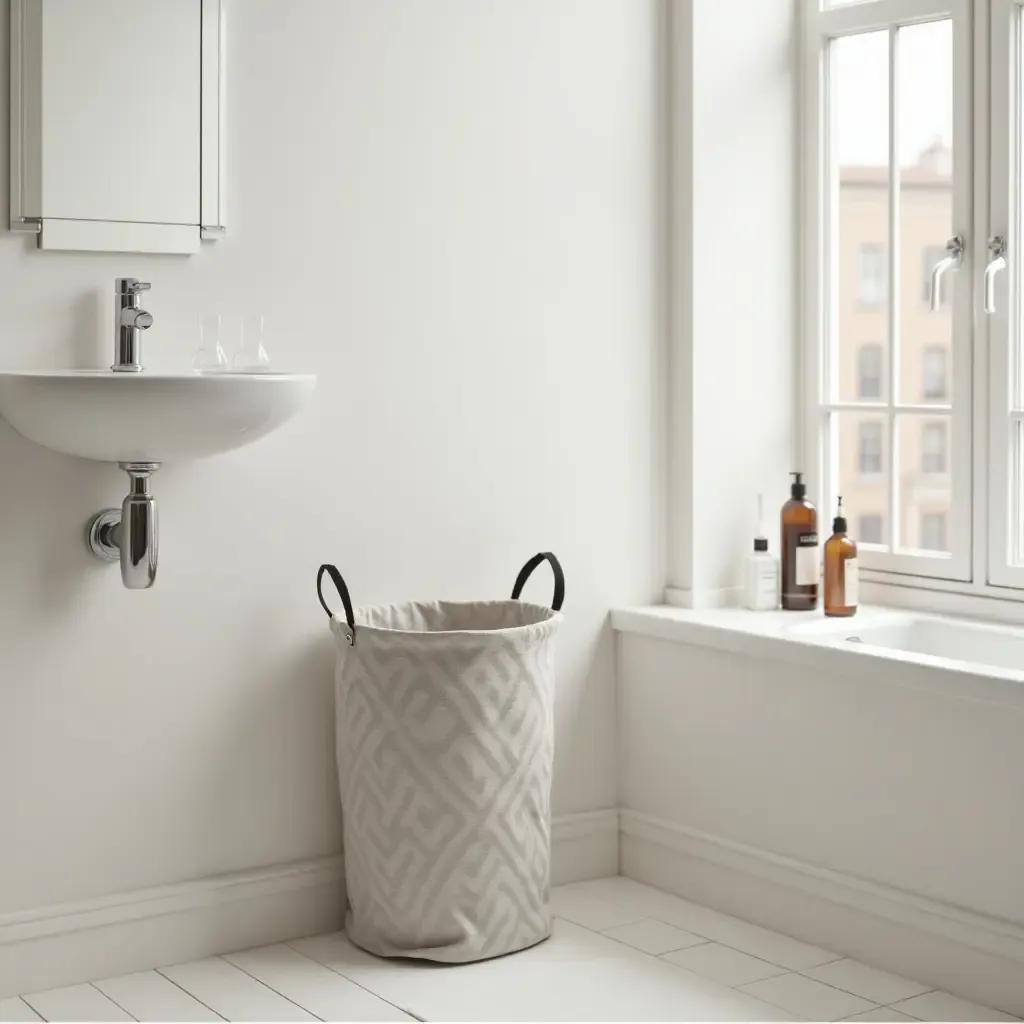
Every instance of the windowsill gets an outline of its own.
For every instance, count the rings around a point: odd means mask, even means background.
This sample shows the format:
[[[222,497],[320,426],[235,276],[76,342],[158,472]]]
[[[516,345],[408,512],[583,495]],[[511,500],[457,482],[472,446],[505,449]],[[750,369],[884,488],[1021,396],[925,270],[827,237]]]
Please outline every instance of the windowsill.
[[[972,625],[983,633],[1009,634],[1024,639],[1024,631],[1013,627],[984,624],[971,619],[874,606],[861,607],[855,617],[848,619],[827,619],[819,612],[755,611],[739,608],[683,609],[663,605],[614,610],[611,619],[615,631],[683,645],[702,647],[756,659],[770,659],[798,665],[819,672],[877,679],[882,672],[887,682],[965,699],[1024,708],[1024,673],[973,661],[961,661],[865,643],[835,646],[865,627],[904,624],[909,617]]]

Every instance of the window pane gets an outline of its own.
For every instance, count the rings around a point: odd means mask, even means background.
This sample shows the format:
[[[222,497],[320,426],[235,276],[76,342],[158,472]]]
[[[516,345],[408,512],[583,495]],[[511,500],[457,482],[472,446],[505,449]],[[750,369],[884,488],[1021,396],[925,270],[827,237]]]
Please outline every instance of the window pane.
[[[886,302],[888,282],[888,271],[885,256],[885,247],[878,243],[861,243],[859,251],[858,289],[858,303],[864,309],[872,309],[884,306]]]
[[[887,399],[886,374],[882,374],[880,391],[874,396],[860,395],[859,353],[863,346],[878,345],[882,365],[887,364],[889,244],[888,239],[888,126],[889,122],[888,33],[876,32],[837,39],[830,47],[830,78],[834,100],[831,134],[836,174],[832,194],[837,197],[838,209],[830,211],[837,229],[837,263],[830,276],[833,316],[832,382],[828,393],[844,402],[862,398]]]
[[[919,537],[919,547],[924,550],[944,552],[948,550],[947,529],[947,514],[943,512],[924,512],[921,516],[921,523]]]
[[[925,403],[933,401],[940,403],[948,401],[949,395],[948,368],[950,353],[948,348],[941,346],[928,346],[923,350],[922,361],[922,398]]]
[[[830,524],[836,496],[842,495],[847,517],[852,528],[866,532],[865,543],[889,544],[889,507],[888,464],[889,455],[888,422],[884,414],[834,413],[831,418],[832,440],[831,450],[835,461],[832,474],[833,486],[828,508],[822,512],[823,529]],[[853,539],[862,540],[861,535],[855,534]]]
[[[868,513],[857,516],[854,536],[858,544],[866,544],[879,545],[883,543],[884,533],[884,515],[880,513]]]
[[[905,415],[897,419],[899,537],[898,548],[907,551],[927,552],[932,555],[950,552],[952,512],[951,457],[951,417],[927,417],[919,415]]]
[[[924,422],[921,429],[921,472],[927,474],[948,473],[948,434],[947,425],[942,422]]]
[[[1024,565],[1024,422],[1018,421],[1011,424],[1011,438],[1010,447],[1012,460],[1011,473],[1012,477],[1011,492],[1013,506],[1010,510],[1009,550],[1008,555],[1011,564],[1018,566]]]
[[[883,398],[884,363],[883,346],[876,343],[861,346],[858,352],[857,361],[857,372],[858,378],[857,397],[862,400],[878,400]]]
[[[1024,173],[1024,16],[1017,14],[1017,60],[1022,63],[1022,68],[1018,70],[1015,107],[1015,131],[1011,128],[1011,135],[1016,135],[1015,174],[1008,183],[1011,195],[1009,205],[1015,223],[1010,225],[1010,237],[1004,240],[1009,247],[1008,258],[1007,287],[1001,292],[1008,307],[1003,312],[1010,334],[1010,360],[1007,392],[992,396],[1002,408],[1008,394],[1011,407],[1017,410],[1024,409],[1024,262],[1019,257],[1024,238],[1024,191],[1022,177]],[[1019,557],[1024,564],[1024,548]],[[987,251],[984,258],[993,258]]]
[[[899,33],[897,58],[899,101],[897,136],[900,167],[899,217],[900,241],[900,327],[898,401],[907,404],[930,402],[949,404],[953,386],[948,377],[952,339],[952,288],[954,271],[947,271],[940,283],[941,308],[934,313],[929,305],[931,273],[936,264],[947,255],[945,245],[954,232],[952,220],[952,139],[953,117],[952,88],[952,23],[947,20],[901,28]]]

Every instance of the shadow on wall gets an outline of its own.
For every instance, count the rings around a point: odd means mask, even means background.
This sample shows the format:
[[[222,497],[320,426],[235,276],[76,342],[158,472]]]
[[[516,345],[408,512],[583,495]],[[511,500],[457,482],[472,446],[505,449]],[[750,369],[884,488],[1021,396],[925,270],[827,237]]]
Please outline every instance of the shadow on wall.
[[[200,850],[212,834],[231,838],[223,870],[236,870],[340,853],[342,846],[341,813],[335,754],[334,674],[335,646],[325,627],[323,636],[281,650],[280,656],[268,661],[247,680],[245,699],[221,706],[221,720],[205,723],[222,737],[218,760],[204,763],[202,776],[193,780],[202,790],[195,805],[206,808],[205,835],[192,837]],[[246,859],[248,851],[263,850],[259,864]],[[252,636],[264,635],[258,622],[250,625]],[[311,766],[316,764],[318,777],[311,777]]]
[[[3,468],[3,484],[0,488],[0,559],[8,589],[8,604],[15,599],[24,610],[52,621],[72,614],[99,575],[109,576],[109,567],[96,562],[85,547],[85,527],[90,516],[101,508],[119,504],[124,491],[123,474],[116,466],[90,462],[54,453],[22,438],[4,421],[0,420],[0,464]]]
[[[578,811],[581,807],[560,804],[556,796],[560,791],[580,792],[592,787],[592,780],[581,777],[580,772],[600,772],[615,780],[618,754],[615,710],[617,701],[615,681],[615,635],[608,615],[589,646],[570,660],[566,646],[556,644],[556,739],[554,761],[554,788],[552,810],[554,816]],[[570,603],[565,610],[568,617],[590,615],[590,609],[577,609]],[[572,678],[584,679],[586,684],[570,691],[565,682]],[[582,809],[587,810],[604,810],[608,803],[598,802]]]
[[[108,294],[97,288],[79,295],[70,306],[68,330],[54,345],[50,364],[53,368],[84,369],[106,368],[110,365],[113,355],[113,336],[108,337],[105,328],[109,329],[110,319],[107,308],[112,300]]]

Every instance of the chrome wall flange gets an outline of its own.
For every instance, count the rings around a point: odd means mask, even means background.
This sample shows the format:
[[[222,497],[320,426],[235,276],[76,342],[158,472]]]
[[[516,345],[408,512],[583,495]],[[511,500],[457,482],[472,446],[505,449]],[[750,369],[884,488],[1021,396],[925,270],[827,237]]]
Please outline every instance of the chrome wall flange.
[[[155,582],[158,560],[158,527],[156,502],[149,489],[149,479],[161,464],[152,462],[121,462],[120,467],[129,475],[129,492],[123,501],[121,509],[108,508],[97,513],[89,522],[87,528],[87,544],[93,555],[104,562],[120,562],[123,585],[129,589],[148,589]]]
[[[119,528],[121,521],[122,513],[120,508],[108,508],[96,514],[87,525],[87,543],[90,550],[97,558],[111,563],[120,561],[120,548],[118,542]]]

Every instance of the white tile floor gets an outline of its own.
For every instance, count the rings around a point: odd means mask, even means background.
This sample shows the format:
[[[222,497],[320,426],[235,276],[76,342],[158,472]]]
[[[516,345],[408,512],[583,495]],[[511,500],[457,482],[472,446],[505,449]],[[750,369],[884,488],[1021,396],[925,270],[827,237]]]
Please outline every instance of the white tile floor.
[[[338,933],[101,981],[0,1001],[0,1021],[217,1021],[400,1021],[412,1019],[458,1021],[519,1020],[569,1021],[702,1020],[1012,1021],[1018,1018],[997,1012],[620,877],[564,886],[553,891],[556,919],[553,939],[530,950],[484,963],[454,967],[380,960],[358,950]]]

